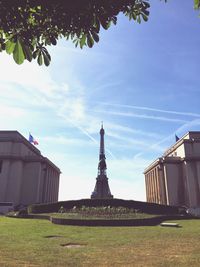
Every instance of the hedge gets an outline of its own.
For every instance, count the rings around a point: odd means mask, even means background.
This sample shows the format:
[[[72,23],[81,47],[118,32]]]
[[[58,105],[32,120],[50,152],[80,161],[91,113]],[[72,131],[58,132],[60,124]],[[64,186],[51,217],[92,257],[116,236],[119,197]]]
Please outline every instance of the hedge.
[[[139,219],[108,219],[110,220],[102,219],[93,219],[89,220],[81,219],[71,219],[59,218],[51,217],[51,222],[55,224],[66,225],[86,226],[136,226],[153,226],[158,225],[164,221],[169,220],[180,220],[191,219],[191,217],[176,215],[167,216],[163,215],[163,216],[149,218]]]
[[[179,207],[175,206],[170,206],[153,203],[144,202],[131,200],[115,199],[85,199],[75,200],[63,201],[52,203],[34,204],[29,206],[28,209],[29,213],[47,213],[58,212],[62,205],[66,210],[71,209],[75,207],[79,208],[83,206],[92,207],[104,207],[108,206],[113,207],[124,207],[129,208],[136,209],[142,212],[150,214],[179,214],[181,209],[184,214],[184,208]]]

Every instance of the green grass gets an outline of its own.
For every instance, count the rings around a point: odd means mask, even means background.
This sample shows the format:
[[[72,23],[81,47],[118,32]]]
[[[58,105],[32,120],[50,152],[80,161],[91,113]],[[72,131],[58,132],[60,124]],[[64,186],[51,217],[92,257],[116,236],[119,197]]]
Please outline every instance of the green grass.
[[[161,227],[162,226],[146,227],[83,227],[55,225],[46,220],[28,219],[23,219],[0,217],[0,267],[33,266],[55,266],[66,267],[71,266],[75,267],[82,266],[92,266],[96,267],[103,266],[155,266],[164,267],[168,266],[185,267],[200,266],[200,240],[199,236],[200,230],[200,220],[176,221],[183,227],[179,228]],[[67,248],[60,245],[67,243],[78,243],[86,246],[76,248]],[[44,238],[50,235],[56,235],[62,237],[52,238]]]

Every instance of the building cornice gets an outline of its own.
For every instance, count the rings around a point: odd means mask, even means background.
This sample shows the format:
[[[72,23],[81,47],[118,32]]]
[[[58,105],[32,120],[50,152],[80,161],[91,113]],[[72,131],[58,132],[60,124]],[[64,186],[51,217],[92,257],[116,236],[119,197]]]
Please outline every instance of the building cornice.
[[[162,158],[158,158],[153,162],[145,169],[143,173],[145,174],[155,167],[156,166],[163,162],[163,159]]]
[[[185,161],[187,162],[188,161],[200,161],[200,156],[192,156],[182,157],[184,158],[171,156],[169,157],[165,157],[159,158],[156,160],[151,164],[144,170],[144,174],[148,173],[150,171],[157,166],[161,164],[167,163],[174,164],[181,163]]]
[[[181,163],[183,160],[183,158],[179,157],[162,157],[160,158],[159,158],[150,165],[144,170],[144,174],[148,173],[150,171],[157,166],[161,164],[167,163],[174,164]]]
[[[49,165],[60,174],[61,173],[60,169],[47,158],[42,156],[43,155],[35,156],[23,156],[7,154],[3,154],[5,155],[0,155],[0,160],[16,160],[14,161],[19,160],[25,162],[34,162],[47,163]]]

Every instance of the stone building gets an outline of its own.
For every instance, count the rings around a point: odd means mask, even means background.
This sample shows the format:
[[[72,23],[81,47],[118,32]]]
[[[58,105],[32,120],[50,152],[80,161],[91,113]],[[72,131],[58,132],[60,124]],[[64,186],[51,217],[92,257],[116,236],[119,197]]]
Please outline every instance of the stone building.
[[[191,207],[200,207],[200,132],[193,131],[187,133],[181,138],[171,147],[163,154],[163,156],[154,161],[151,165],[146,168],[144,172],[145,176],[146,192],[147,202],[152,202],[161,204]]]
[[[49,159],[41,155],[41,152],[17,131],[0,131],[0,202],[12,202],[14,206],[19,204],[26,205],[34,203],[41,203],[54,202],[58,200],[59,179],[60,171]]]

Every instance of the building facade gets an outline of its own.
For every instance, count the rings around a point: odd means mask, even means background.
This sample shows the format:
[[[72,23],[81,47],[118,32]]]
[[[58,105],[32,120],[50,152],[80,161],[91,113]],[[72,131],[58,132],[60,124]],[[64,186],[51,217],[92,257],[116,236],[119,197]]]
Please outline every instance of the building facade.
[[[159,158],[156,160],[149,166],[144,170],[146,189],[146,194],[147,202],[152,202],[160,204],[191,207],[200,207],[200,131],[196,132],[189,132],[182,137]]]
[[[35,203],[41,203],[54,202],[58,200],[59,181],[60,171],[49,159],[41,155],[41,152],[17,131],[0,131],[0,202],[11,202],[15,205],[27,205]]]

